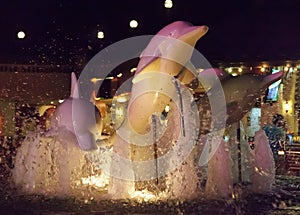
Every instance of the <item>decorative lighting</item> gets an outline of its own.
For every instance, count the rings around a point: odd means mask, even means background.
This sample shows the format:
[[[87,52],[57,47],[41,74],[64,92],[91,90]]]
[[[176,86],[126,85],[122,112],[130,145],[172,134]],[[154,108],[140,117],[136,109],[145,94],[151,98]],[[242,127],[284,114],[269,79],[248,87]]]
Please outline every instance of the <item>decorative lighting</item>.
[[[131,20],[129,24],[131,28],[137,28],[138,26],[138,22],[135,20]]]
[[[278,155],[284,155],[286,153],[284,151],[280,150],[279,152],[278,150]]]
[[[104,80],[103,78],[91,78],[90,81],[95,84],[96,83],[99,81]]]
[[[124,74],[120,73],[116,76],[119,78],[123,76],[122,75]]]
[[[289,69],[290,68],[286,66],[285,68],[284,66],[284,70],[286,73]]]
[[[127,98],[123,96],[121,96],[117,98],[117,102],[122,103],[126,102],[127,100]]]
[[[64,99],[60,99],[59,98],[58,103],[60,103],[60,104],[64,102]]]
[[[291,107],[288,101],[286,101],[285,106],[285,110],[287,114],[289,112]]]
[[[111,76],[110,76],[108,77],[107,77],[104,79],[111,80],[115,78]]]
[[[165,8],[169,8],[168,9],[173,7],[173,3],[172,0],[165,0],[164,5]]]
[[[232,67],[228,68],[228,72],[231,73],[232,73],[232,68],[230,68]]]
[[[17,33],[17,37],[20,39],[24,39],[26,35],[24,31],[20,31]]]
[[[238,72],[240,72],[240,73],[244,70],[241,68],[242,67],[238,68]]]
[[[266,71],[265,67],[261,67],[261,72],[265,72]]]
[[[98,39],[103,39],[104,37],[104,32],[102,31],[98,31],[97,36]]]
[[[102,188],[106,187],[109,183],[109,181],[110,177],[104,174],[98,175],[99,174],[95,175],[94,175],[86,177],[81,178],[81,183],[84,185],[97,186],[95,187]]]
[[[170,106],[168,105],[166,105],[165,109],[164,109],[167,114],[170,110]]]

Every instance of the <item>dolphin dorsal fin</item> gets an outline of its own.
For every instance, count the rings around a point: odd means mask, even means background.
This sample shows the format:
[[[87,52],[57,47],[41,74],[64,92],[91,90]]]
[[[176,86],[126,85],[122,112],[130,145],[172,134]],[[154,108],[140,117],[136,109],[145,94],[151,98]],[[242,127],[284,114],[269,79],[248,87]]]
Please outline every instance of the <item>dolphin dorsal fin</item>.
[[[72,72],[71,77],[71,89],[70,96],[71,98],[75,98],[79,99],[79,90],[76,76],[74,72]]]

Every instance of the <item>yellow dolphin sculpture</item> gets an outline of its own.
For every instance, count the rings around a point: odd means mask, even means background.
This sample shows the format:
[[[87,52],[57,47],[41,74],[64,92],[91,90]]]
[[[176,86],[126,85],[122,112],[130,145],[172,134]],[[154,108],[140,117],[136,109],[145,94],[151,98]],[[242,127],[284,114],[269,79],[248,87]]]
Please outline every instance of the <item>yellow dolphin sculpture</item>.
[[[159,73],[163,73],[172,76],[177,76],[180,72],[180,79],[185,81],[185,85],[195,78],[185,66],[189,61],[192,55],[196,43],[208,30],[208,26],[193,26],[189,23],[181,21],[177,21],[165,27],[155,35],[140,57],[140,59],[135,76],[133,80],[132,94],[132,98],[129,102],[128,111],[128,118],[131,128],[136,132],[140,134],[146,134],[150,129],[150,125],[149,120],[152,114],[161,112],[173,101],[170,101],[170,97],[159,91],[145,93],[137,97],[135,96],[141,92],[141,88],[145,87],[145,81],[143,85],[137,84],[143,80],[147,79],[146,85],[149,85],[148,88],[160,86],[162,90],[171,91],[171,89],[164,89],[170,87],[164,80],[158,80]]]

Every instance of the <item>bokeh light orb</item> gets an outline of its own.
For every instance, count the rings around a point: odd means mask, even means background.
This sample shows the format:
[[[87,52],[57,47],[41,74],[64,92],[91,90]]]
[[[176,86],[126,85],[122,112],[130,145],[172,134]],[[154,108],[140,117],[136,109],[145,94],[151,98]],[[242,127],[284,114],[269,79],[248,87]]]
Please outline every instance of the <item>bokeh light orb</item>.
[[[103,31],[99,31],[97,34],[97,38],[99,39],[103,39],[104,37],[104,32]]]
[[[18,39],[24,39],[26,35],[24,31],[19,31],[17,34]]]
[[[135,20],[131,20],[129,24],[131,28],[137,28],[138,26],[138,22]]]

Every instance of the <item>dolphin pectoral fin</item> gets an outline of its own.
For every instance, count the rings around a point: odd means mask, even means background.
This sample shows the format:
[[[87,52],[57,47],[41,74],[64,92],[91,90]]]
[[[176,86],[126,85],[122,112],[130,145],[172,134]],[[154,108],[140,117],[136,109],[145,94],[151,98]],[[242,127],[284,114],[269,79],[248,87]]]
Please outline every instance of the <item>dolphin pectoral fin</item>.
[[[94,133],[92,133],[88,131],[86,133],[80,134],[76,134],[78,145],[80,148],[81,149],[85,151],[89,151],[97,149],[95,138],[93,134]]]
[[[199,82],[197,78],[198,73],[196,69],[193,64],[189,61],[183,69],[175,76],[182,84],[191,89],[197,89],[199,86]]]

